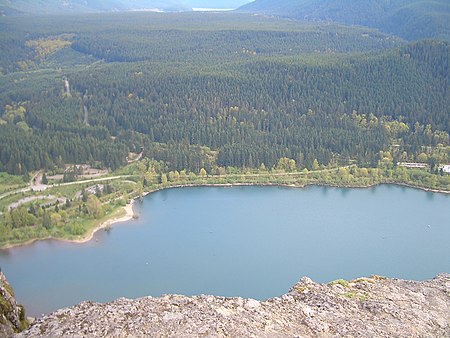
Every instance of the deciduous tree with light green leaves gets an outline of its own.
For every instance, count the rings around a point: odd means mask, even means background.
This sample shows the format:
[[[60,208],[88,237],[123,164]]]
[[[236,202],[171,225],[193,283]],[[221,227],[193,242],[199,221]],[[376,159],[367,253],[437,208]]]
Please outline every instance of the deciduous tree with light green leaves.
[[[162,173],[160,178],[161,180],[161,184],[166,185],[168,181],[167,175],[163,173]]]
[[[296,163],[294,159],[290,159],[286,157],[283,157],[279,159],[276,167],[277,170],[281,170],[287,172],[292,172],[296,171]]]
[[[89,195],[86,205],[88,213],[90,216],[97,219],[103,216],[104,214],[103,208],[101,203],[99,199],[94,195]]]
[[[313,171],[314,170],[318,170],[320,167],[317,159],[314,159],[312,166]]]

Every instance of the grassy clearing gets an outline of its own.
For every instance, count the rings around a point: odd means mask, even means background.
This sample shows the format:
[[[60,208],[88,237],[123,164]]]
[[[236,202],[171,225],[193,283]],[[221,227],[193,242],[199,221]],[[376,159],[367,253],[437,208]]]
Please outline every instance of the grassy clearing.
[[[18,176],[10,175],[6,173],[2,172],[0,172],[0,195],[4,193],[26,187],[27,183],[28,182],[25,182],[22,176]]]

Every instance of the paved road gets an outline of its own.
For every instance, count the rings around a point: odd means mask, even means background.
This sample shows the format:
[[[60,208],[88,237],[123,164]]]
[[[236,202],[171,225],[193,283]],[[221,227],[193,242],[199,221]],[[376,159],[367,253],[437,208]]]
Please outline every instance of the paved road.
[[[31,196],[25,197],[13,203],[8,206],[8,210],[11,210],[16,208],[22,204],[23,204],[36,200],[50,200],[49,203],[54,203],[58,201],[63,204],[66,203],[67,198],[59,198],[53,195],[41,195],[37,196]]]
[[[79,181],[64,183],[49,185],[45,185],[39,182],[39,184],[33,184],[33,178],[31,181],[31,186],[29,187],[20,189],[6,193],[0,195],[0,199],[13,195],[26,192],[32,191],[43,191],[49,188],[65,186],[82,184],[94,182],[108,181],[126,178],[132,177],[132,175],[120,175],[118,176],[108,177],[91,179]],[[36,179],[36,183],[38,183],[38,179]]]

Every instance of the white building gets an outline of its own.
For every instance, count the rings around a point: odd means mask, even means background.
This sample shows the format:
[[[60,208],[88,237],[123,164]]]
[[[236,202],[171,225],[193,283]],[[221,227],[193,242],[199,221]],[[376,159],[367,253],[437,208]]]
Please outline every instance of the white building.
[[[444,165],[442,169],[443,172],[446,173],[450,173],[450,165]]]
[[[96,184],[96,185],[89,187],[85,189],[87,193],[94,195],[99,191],[102,192],[104,191],[104,185],[102,184]]]
[[[411,168],[419,168],[423,169],[428,168],[428,164],[424,163],[406,162],[398,162],[397,165],[402,167]]]

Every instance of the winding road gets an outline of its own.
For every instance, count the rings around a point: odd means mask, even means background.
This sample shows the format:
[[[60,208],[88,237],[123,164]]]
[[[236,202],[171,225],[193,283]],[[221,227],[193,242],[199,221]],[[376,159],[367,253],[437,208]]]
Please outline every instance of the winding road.
[[[30,180],[29,187],[15,190],[4,194],[0,195],[0,200],[9,196],[21,193],[32,191],[43,191],[50,188],[57,187],[82,184],[96,182],[108,181],[127,178],[132,177],[132,175],[123,175],[108,177],[91,179],[71,182],[54,184],[48,185],[41,184],[42,176],[39,172]]]

